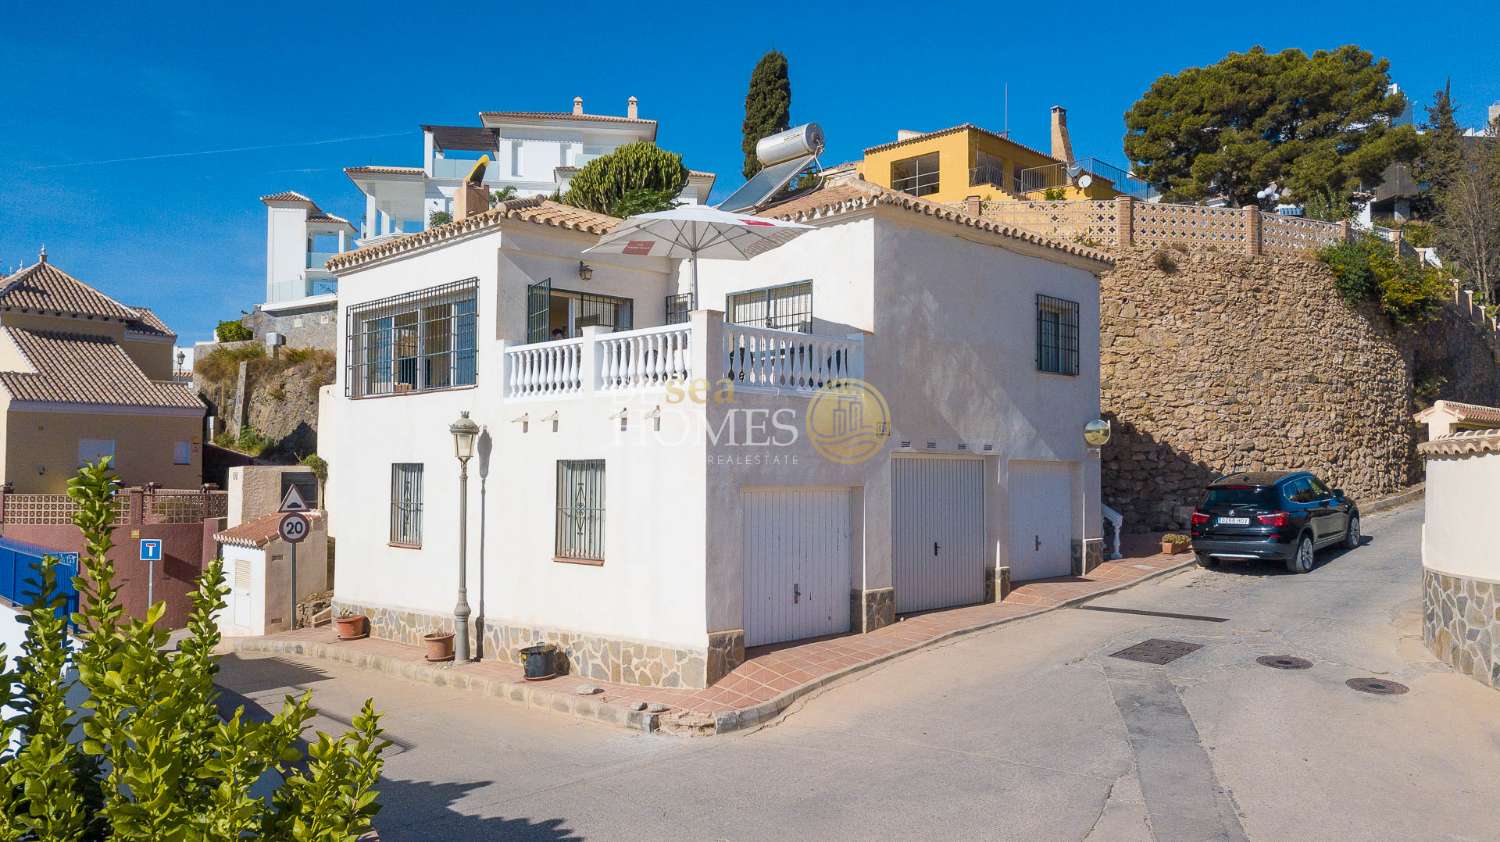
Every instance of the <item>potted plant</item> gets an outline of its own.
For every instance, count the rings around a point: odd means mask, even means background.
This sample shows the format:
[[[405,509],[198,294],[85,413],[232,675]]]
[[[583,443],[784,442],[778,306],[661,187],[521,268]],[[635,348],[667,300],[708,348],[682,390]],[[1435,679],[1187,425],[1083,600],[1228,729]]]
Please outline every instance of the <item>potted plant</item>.
[[[1161,545],[1163,554],[1174,555],[1186,551],[1190,543],[1189,536],[1179,533],[1169,533],[1162,536]]]
[[[453,660],[454,656],[453,644],[454,632],[434,632],[426,634],[423,638],[426,648],[426,660],[430,662],[440,662]]]
[[[349,608],[342,608],[336,620],[336,627],[339,640],[355,640],[362,639],[368,636],[368,621],[366,616],[355,612]]]
[[[539,643],[519,650],[524,670],[524,678],[529,681],[549,679],[556,675],[556,668],[555,647],[548,643]]]

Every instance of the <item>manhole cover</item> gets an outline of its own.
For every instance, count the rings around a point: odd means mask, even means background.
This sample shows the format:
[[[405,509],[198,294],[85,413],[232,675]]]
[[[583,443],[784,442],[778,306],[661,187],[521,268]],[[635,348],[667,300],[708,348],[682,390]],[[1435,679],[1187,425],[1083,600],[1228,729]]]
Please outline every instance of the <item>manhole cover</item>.
[[[1345,682],[1349,688],[1362,692],[1379,695],[1397,695],[1407,693],[1409,688],[1402,684],[1391,680],[1372,678],[1355,678]]]
[[[1150,639],[1112,654],[1113,657],[1158,665],[1166,664],[1202,648],[1199,644],[1163,639]]]
[[[1308,669],[1313,665],[1309,660],[1293,656],[1279,655],[1268,655],[1257,658],[1257,663],[1269,667],[1286,670],[1297,670]]]

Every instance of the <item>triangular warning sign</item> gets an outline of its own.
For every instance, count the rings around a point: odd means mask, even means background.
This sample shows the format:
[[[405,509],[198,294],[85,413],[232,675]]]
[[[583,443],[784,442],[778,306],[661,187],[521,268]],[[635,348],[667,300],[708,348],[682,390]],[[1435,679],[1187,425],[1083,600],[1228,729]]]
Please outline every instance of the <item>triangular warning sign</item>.
[[[280,511],[284,512],[293,511],[305,511],[310,509],[296,485],[290,485],[281,503]]]

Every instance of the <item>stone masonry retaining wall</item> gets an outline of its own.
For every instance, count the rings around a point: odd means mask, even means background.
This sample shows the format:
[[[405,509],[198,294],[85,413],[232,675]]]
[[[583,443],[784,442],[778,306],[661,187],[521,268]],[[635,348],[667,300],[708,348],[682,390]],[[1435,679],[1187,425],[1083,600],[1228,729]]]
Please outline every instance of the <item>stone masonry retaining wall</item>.
[[[1103,450],[1104,502],[1122,512],[1131,532],[1181,528],[1208,481],[1235,470],[1308,468],[1358,499],[1386,496],[1421,479],[1421,466],[1414,453],[1418,432],[1411,420],[1414,376],[1419,369],[1441,371],[1438,397],[1462,394],[1464,400],[1492,404],[1500,397],[1500,376],[1491,337],[1452,306],[1439,323],[1397,334],[1377,312],[1349,308],[1334,290],[1330,271],[1307,257],[1246,255],[1236,248],[1149,246],[1118,250],[1116,267],[1101,282],[1101,409],[1115,422],[1114,439]]]
[[[1423,627],[1424,642],[1439,659],[1488,686],[1500,689],[1500,584],[1449,575],[1424,568],[1423,599],[1424,620]]]

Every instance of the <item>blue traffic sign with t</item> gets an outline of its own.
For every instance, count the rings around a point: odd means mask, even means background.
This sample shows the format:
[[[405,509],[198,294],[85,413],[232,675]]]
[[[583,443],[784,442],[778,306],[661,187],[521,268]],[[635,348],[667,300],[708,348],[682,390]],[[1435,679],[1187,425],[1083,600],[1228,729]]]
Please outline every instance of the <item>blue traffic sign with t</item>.
[[[158,561],[162,560],[162,539],[140,539],[140,561]]]

